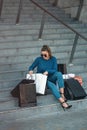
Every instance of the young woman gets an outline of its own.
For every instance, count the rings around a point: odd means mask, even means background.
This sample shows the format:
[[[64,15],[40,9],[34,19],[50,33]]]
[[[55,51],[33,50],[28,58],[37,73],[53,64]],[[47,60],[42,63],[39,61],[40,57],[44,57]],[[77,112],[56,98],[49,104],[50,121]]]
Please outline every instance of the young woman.
[[[31,75],[33,74],[33,70],[37,67],[37,73],[41,73],[48,76],[47,81],[47,87],[51,90],[53,94],[56,98],[61,104],[61,106],[65,109],[63,110],[68,109],[72,107],[72,105],[68,105],[66,101],[66,98],[64,96],[64,83],[63,79],[62,74],[61,72],[58,72],[57,67],[57,61],[55,57],[53,55],[52,57],[51,49],[48,47],[50,46],[44,45],[41,50],[41,56],[36,58],[32,65],[29,67],[29,74]],[[58,86],[56,85],[57,83],[58,85]]]

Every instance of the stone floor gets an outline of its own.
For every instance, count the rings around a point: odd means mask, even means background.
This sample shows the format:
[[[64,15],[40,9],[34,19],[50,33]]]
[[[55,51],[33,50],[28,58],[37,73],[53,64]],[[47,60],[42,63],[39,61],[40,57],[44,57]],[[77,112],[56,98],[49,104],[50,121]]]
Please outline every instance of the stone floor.
[[[27,119],[29,118],[23,119],[12,121],[7,121],[9,120],[1,122],[0,123],[0,130],[50,130],[48,129],[53,130],[87,130],[87,109],[82,109],[84,110],[81,110],[77,112],[71,112],[71,113],[67,111],[66,111],[62,114],[63,113],[59,114],[55,114],[47,116],[46,116],[35,118]]]

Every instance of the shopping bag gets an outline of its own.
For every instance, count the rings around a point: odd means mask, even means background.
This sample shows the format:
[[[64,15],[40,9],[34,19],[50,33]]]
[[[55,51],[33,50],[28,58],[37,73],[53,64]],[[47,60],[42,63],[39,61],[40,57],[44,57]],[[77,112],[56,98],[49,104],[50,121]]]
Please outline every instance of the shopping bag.
[[[32,107],[37,105],[36,91],[36,85],[34,83],[31,83],[27,84],[20,84],[19,87],[19,106],[22,107],[28,107],[26,106]]]
[[[11,94],[13,97],[17,97],[19,100],[19,106],[21,107],[23,107],[32,106],[30,107],[35,106],[37,105],[36,92],[36,85],[34,84],[34,80],[30,80],[32,79],[28,80],[30,79],[24,79],[20,81],[11,92]]]
[[[83,80],[81,76],[76,76],[73,78],[79,82],[82,87],[83,84]]]
[[[36,93],[43,94],[45,94],[45,90],[46,86],[47,76],[40,73],[36,73],[38,74],[31,74],[33,75],[28,74],[26,75],[26,79],[30,79],[35,80],[36,88]]]
[[[63,74],[63,79],[68,79],[76,77],[75,76],[75,74],[71,73],[67,74]]]

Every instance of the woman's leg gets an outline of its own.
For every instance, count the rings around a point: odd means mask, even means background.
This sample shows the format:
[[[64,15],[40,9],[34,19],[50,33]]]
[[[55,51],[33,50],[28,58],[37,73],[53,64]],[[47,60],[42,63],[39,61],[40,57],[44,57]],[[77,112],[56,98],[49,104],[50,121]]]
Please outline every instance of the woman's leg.
[[[53,94],[56,98],[61,104],[62,107],[65,108],[70,108],[71,106],[67,104],[64,100],[60,95],[60,93],[57,88],[55,84],[50,81],[47,81],[47,86],[50,90],[51,88],[51,90]]]
[[[58,83],[59,88],[64,88],[64,81],[62,75],[62,73],[60,72],[55,72],[53,75],[48,78],[48,80],[54,83]]]
[[[63,99],[66,100],[65,96],[64,95],[64,81],[62,75],[62,73],[61,72],[58,72],[54,73],[51,77],[50,75],[49,80],[53,82],[58,84],[59,90]]]
[[[63,77],[61,72],[57,72],[54,75],[56,79],[56,82],[58,83],[58,85],[62,92],[64,90],[64,80],[63,80]],[[62,89],[61,88],[62,88]]]
[[[47,87],[51,90],[53,94],[56,98],[57,99],[59,99],[61,97],[60,94],[60,93],[57,88],[55,84],[52,82],[48,80],[47,83]]]
[[[58,83],[61,96],[64,100],[65,102],[66,100],[66,99],[64,95],[64,82],[63,77],[61,72],[57,72],[59,73],[56,73],[57,79],[57,83]]]

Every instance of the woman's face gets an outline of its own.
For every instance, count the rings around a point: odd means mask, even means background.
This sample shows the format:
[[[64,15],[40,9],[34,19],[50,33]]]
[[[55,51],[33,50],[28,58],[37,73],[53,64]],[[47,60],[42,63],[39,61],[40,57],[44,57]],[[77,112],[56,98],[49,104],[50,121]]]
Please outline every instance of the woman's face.
[[[41,51],[41,55],[44,59],[48,60],[50,57],[48,51]]]

